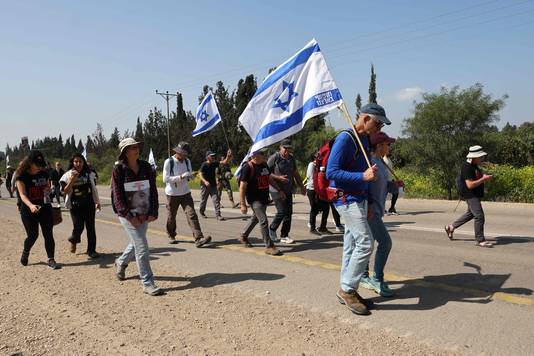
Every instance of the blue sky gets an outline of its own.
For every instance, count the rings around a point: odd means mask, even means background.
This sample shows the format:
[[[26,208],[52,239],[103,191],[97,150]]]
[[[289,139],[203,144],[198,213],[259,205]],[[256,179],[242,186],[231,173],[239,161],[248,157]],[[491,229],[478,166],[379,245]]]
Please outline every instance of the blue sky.
[[[261,81],[269,68],[281,63],[313,38],[318,40],[330,69],[351,111],[355,113],[354,98],[359,91],[366,102],[371,62],[376,67],[378,96],[394,124],[385,131],[393,135],[399,135],[402,120],[408,116],[421,91],[438,91],[441,85],[467,87],[479,81],[494,98],[509,94],[505,109],[501,113],[500,127],[508,121],[515,124],[534,120],[534,40],[534,0],[504,1],[430,1],[426,0],[368,1],[201,1],[194,2],[164,1],[1,1],[0,21],[0,150],[7,144],[17,144],[25,134],[31,139],[62,133],[64,138],[74,133],[77,139],[92,133],[100,122],[108,136],[116,125],[121,132],[134,129],[137,116],[144,117],[154,105],[164,109],[164,100],[154,93],[155,89],[183,92],[186,110],[194,110],[203,84],[213,85],[220,79],[233,89],[238,79],[252,73]],[[346,125],[337,111],[328,116],[335,127]]]

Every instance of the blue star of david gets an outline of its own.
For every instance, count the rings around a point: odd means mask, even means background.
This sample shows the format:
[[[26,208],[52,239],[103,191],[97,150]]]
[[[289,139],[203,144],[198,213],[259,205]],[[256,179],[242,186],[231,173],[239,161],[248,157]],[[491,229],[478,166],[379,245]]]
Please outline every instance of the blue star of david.
[[[273,108],[277,108],[278,107],[285,111],[289,111],[288,107],[290,103],[294,97],[299,96],[297,95],[299,94],[294,91],[294,81],[293,83],[289,83],[285,81],[283,81],[283,86],[282,91],[279,96],[275,99],[275,104],[274,102]],[[286,91],[287,93],[287,97],[285,101],[282,100],[282,97],[286,95]]]
[[[204,109],[200,115],[200,120],[203,122],[207,121],[207,120],[209,116],[208,114]]]

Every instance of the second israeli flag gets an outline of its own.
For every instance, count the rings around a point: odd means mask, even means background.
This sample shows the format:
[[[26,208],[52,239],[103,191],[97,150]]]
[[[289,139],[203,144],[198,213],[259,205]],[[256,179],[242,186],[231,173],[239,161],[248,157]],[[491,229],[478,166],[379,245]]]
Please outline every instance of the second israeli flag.
[[[210,130],[218,124],[221,120],[217,106],[212,92],[210,90],[206,95],[197,109],[196,114],[196,122],[197,124],[195,129],[192,133],[193,137],[197,136]]]

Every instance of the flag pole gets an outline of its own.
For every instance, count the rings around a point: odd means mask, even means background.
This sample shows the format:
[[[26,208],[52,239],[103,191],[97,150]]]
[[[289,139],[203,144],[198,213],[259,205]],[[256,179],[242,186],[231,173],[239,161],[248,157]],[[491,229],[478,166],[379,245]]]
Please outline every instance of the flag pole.
[[[344,102],[341,103],[340,107],[339,107],[343,114],[353,131],[357,140],[359,146],[362,152],[368,166],[370,169],[372,166],[369,159],[369,158],[365,149],[362,143],[358,133],[355,128],[347,108]]]
[[[221,121],[223,133],[228,147],[229,150],[230,148],[230,146],[226,131],[225,127],[224,122],[221,117]]]

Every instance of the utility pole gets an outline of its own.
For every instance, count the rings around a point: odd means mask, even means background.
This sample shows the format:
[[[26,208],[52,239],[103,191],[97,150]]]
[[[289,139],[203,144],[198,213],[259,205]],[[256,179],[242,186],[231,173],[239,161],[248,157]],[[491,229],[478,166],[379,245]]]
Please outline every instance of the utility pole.
[[[156,88],[156,94],[160,95],[161,96],[166,100],[167,108],[167,132],[168,150],[168,154],[169,158],[171,156],[170,137],[170,120],[169,105],[169,101],[171,97],[176,97],[179,95],[170,93],[167,90],[165,93],[159,92]]]

